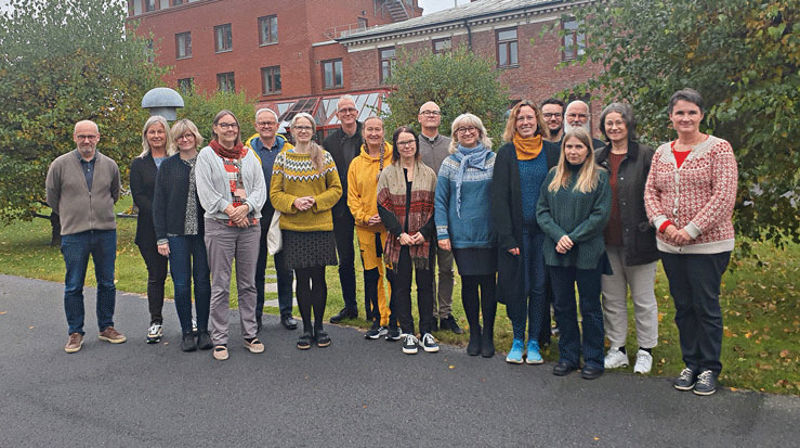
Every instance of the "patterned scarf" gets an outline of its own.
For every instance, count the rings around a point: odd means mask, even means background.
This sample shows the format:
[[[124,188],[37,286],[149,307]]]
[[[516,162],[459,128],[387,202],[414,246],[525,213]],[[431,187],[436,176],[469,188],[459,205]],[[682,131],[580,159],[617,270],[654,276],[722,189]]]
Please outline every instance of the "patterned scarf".
[[[223,146],[216,140],[211,140],[209,145],[215,152],[215,153],[221,157],[231,159],[240,159],[246,155],[246,150],[244,146],[241,142],[237,143],[232,149],[228,149]]]
[[[434,195],[436,183],[436,177],[433,171],[417,159],[414,168],[414,179],[412,179],[410,208],[406,211],[406,179],[399,161],[392,164],[383,171],[378,183],[377,201],[379,205],[394,214],[403,229],[406,225],[406,213],[408,213],[408,233],[412,234],[418,231],[430,220],[434,213]],[[428,261],[431,248],[430,241],[426,240],[423,244],[409,247],[409,252],[415,267],[429,269]],[[399,260],[400,251],[402,247],[396,238],[387,238],[384,253],[384,258],[386,262],[396,266]]]
[[[456,208],[457,216],[461,217],[460,213],[461,203],[461,188],[466,170],[470,167],[483,171],[487,170],[485,164],[490,152],[482,143],[478,143],[478,145],[472,148],[466,148],[459,144],[457,148],[458,153],[462,155],[459,168],[455,178],[456,188]]]
[[[533,137],[524,138],[515,132],[512,141],[516,151],[517,159],[523,161],[535,159],[541,152],[543,146],[541,134]]]

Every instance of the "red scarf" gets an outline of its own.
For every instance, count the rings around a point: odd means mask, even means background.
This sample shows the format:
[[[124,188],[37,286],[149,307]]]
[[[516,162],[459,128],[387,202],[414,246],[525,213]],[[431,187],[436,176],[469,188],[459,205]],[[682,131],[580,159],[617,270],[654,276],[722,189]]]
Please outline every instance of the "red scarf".
[[[209,145],[215,152],[215,153],[221,157],[232,159],[239,159],[245,156],[247,151],[244,146],[241,142],[237,143],[232,149],[228,149],[223,146],[216,140],[211,140]]]

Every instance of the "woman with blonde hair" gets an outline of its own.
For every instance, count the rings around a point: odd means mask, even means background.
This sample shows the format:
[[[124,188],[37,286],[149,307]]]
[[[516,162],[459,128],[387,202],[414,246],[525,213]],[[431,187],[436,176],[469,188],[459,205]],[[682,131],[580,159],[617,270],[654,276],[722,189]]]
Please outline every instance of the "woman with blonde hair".
[[[493,228],[490,208],[491,198],[490,192],[496,156],[491,150],[492,143],[480,118],[468,112],[457,117],[451,125],[452,139],[449,156],[445,159],[439,169],[435,197],[435,220],[439,247],[445,250],[452,250],[462,281],[462,300],[470,331],[467,353],[471,356],[493,357],[494,353],[493,334],[497,303],[495,295],[496,283],[496,236]],[[483,328],[481,328],[479,316],[482,312],[483,318]]]
[[[163,318],[162,313],[164,298],[164,285],[167,274],[168,258],[158,253],[153,220],[153,200],[155,192],[156,178],[159,167],[168,157],[167,146],[171,139],[168,124],[163,116],[153,115],[145,122],[142,132],[142,153],[132,161],[130,168],[130,189],[134,204],[138,207],[137,226],[135,241],[145,262],[148,274],[147,293],[150,317],[150,322],[145,341],[150,344],[158,343],[163,335]]]
[[[550,170],[541,187],[536,214],[537,223],[545,234],[543,248],[545,263],[549,268],[554,297],[555,316],[560,330],[559,347],[560,357],[552,373],[563,376],[580,367],[581,350],[585,364],[581,372],[583,379],[594,379],[602,375],[604,370],[603,343],[604,339],[603,316],[600,301],[601,275],[611,273],[605,251],[603,231],[608,220],[611,204],[611,195],[607,172],[595,164],[591,138],[585,130],[578,128],[567,131],[563,140],[558,165]],[[583,335],[579,329],[576,311],[575,289],[576,283],[579,295]]]
[[[290,127],[296,146],[279,153],[274,162],[270,188],[270,199],[275,209],[281,212],[280,222],[286,268],[294,271],[297,283],[296,290],[297,300],[303,323],[303,333],[296,344],[298,349],[304,350],[309,349],[315,340],[318,347],[328,347],[332,341],[323,328],[323,319],[327,298],[327,287],[325,279],[325,265],[337,265],[336,248],[331,210],[342,195],[342,188],[336,166],[331,155],[312,139],[316,131],[316,124],[311,114],[299,113],[293,117]]]
[[[198,150],[203,143],[203,139],[194,123],[186,119],[175,121],[170,131],[171,137],[167,151],[171,156],[160,166],[156,180],[156,191],[153,202],[153,218],[159,254],[169,258],[175,293],[175,304],[182,331],[181,350],[189,352],[197,349],[206,350],[212,347],[208,326],[211,285],[204,235],[203,209],[199,202],[195,172]],[[194,286],[194,299],[197,321],[197,334],[195,339],[192,320],[192,286]]]
[[[195,169],[198,195],[202,206],[205,210],[205,233],[204,237],[212,279],[209,319],[214,358],[221,361],[228,359],[228,325],[230,286],[233,260],[236,259],[236,275],[240,321],[245,348],[252,353],[263,353],[265,347],[256,336],[257,330],[255,311],[256,302],[255,269],[258,257],[261,219],[261,209],[266,198],[266,189],[263,172],[259,161],[253,152],[241,143],[239,123],[233,113],[223,109],[214,117],[212,129],[214,138],[199,154]]]
[[[527,364],[542,364],[543,360],[540,352],[539,339],[542,332],[549,332],[549,309],[546,297],[546,275],[542,249],[544,234],[536,221],[536,206],[541,188],[549,169],[557,164],[559,153],[558,145],[543,139],[548,131],[540,109],[535,103],[525,100],[512,107],[502,139],[507,143],[498,150],[492,185],[492,217],[498,236],[498,297],[506,306],[513,330],[512,346],[506,358],[509,363],[522,364],[525,351]],[[528,331],[527,351],[525,345],[526,323]]]

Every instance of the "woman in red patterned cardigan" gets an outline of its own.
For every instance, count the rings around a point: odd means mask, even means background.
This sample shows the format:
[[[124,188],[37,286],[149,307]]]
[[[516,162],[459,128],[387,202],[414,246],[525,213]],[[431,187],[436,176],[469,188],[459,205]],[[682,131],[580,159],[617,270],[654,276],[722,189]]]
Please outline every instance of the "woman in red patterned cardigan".
[[[704,116],[702,98],[696,90],[685,88],[672,95],[669,105],[669,117],[678,135],[677,140],[661,145],[655,153],[645,188],[645,205],[648,217],[657,230],[657,243],[676,309],[675,321],[678,328],[683,359],[686,366],[673,384],[676,389],[686,391],[691,390],[698,395],[710,395],[716,391],[716,380],[722,367],[720,360],[723,328],[719,299],[721,277],[726,269],[734,243],[732,215],[737,192],[738,169],[731,145],[727,141],[700,132],[699,126]]]

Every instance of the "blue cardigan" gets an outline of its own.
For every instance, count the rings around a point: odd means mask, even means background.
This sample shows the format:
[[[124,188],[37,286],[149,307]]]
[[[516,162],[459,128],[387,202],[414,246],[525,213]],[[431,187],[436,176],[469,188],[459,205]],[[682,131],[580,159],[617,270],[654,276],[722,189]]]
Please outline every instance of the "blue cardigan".
[[[438,240],[450,239],[452,247],[456,249],[471,248],[490,248],[496,246],[496,233],[492,225],[491,212],[491,183],[496,155],[490,152],[486,160],[486,170],[482,171],[471,167],[466,170],[461,189],[461,197],[460,218],[456,211],[456,177],[463,155],[459,153],[452,154],[443,161],[438,173],[437,185],[435,195],[435,220]]]

